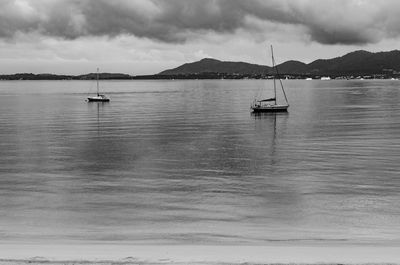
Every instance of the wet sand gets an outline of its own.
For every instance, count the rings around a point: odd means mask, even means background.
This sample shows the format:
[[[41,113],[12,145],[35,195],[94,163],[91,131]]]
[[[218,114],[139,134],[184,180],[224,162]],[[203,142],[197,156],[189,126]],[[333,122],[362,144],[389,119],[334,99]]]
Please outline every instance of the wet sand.
[[[400,246],[348,245],[340,245],[278,246],[190,246],[171,245],[167,246],[146,246],[111,244],[80,245],[72,244],[58,245],[12,244],[0,245],[0,265],[23,264],[96,264],[223,264],[227,263],[232,264],[248,263],[253,264],[265,264],[280,263],[285,264],[302,263],[325,264],[361,264],[365,263],[394,264],[400,264]]]

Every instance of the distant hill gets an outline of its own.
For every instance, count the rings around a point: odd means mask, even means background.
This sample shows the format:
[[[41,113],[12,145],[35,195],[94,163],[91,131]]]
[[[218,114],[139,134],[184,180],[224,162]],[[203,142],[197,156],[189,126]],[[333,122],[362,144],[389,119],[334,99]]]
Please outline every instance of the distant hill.
[[[41,74],[23,73],[19,73],[15,74],[5,75],[0,75],[0,80],[67,80],[72,78],[73,77],[69,75],[65,75],[45,74]]]
[[[311,73],[328,74],[381,74],[387,72],[400,71],[400,51],[396,50],[384,52],[373,53],[361,50],[359,51],[352,52],[343,56],[325,60],[317,60],[307,65],[307,71]]]
[[[400,51],[396,50],[385,52],[380,52],[374,53],[361,50],[349,53],[343,56],[330,59],[318,59],[308,64],[298,61],[290,60],[278,65],[279,72],[282,74],[299,75],[354,75],[391,74],[400,72]],[[221,61],[214,59],[206,58],[196,62],[184,64],[176,68],[163,71],[158,75],[183,75],[209,73],[221,73],[246,75],[257,74],[272,74],[275,72],[269,66],[245,63],[246,62],[233,62]]]
[[[209,58],[205,58],[196,62],[184,64],[176,68],[164,71],[159,73],[159,75],[176,75],[189,74],[212,73],[240,74],[246,73],[249,74],[263,74],[268,73],[271,69],[271,67],[256,64],[252,64],[243,62],[227,62]]]
[[[128,74],[116,73],[99,73],[99,79],[130,79],[133,77],[129,75]],[[97,73],[91,73],[89,74],[74,76],[73,79],[88,80],[93,80],[97,78]]]
[[[372,53],[367,51],[359,50],[347,54],[343,56],[330,59],[318,59],[308,64],[298,61],[290,60],[277,65],[280,74],[288,76],[292,78],[318,77],[326,75],[333,77],[344,78],[354,78],[359,76],[363,76],[367,78],[386,78],[395,77],[400,78],[400,51],[396,50],[385,52]],[[134,76],[120,73],[99,73],[99,79],[174,79],[232,79],[255,78],[269,78],[277,73],[270,66],[240,62],[236,62],[222,61],[209,58],[205,58],[197,62],[187,63],[173,69],[163,71],[158,74]],[[65,75],[47,74],[18,73],[9,75],[0,75],[0,80],[91,80],[96,79],[96,74],[92,73],[81,75]]]
[[[308,68],[307,64],[303,63],[304,62],[290,60],[278,65],[278,69],[280,73],[284,73],[299,74],[306,73],[308,72]]]
[[[0,75],[0,80],[94,80],[98,77],[96,73],[91,73],[83,75],[65,75],[47,74],[49,73],[44,74],[22,73],[16,73],[18,74],[4,75]],[[133,79],[133,77],[127,74],[115,73],[99,73],[99,79]]]

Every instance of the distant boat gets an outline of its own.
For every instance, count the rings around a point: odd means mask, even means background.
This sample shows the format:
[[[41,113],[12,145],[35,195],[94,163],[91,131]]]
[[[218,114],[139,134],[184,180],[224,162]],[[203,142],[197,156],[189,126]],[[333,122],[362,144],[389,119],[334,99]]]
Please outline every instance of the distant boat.
[[[320,80],[326,80],[324,81],[329,80],[330,80],[332,79],[328,76],[329,77],[321,77]]]
[[[309,77],[309,78],[304,79],[308,81],[312,80],[313,79]]]
[[[105,94],[100,94],[99,91],[99,68],[97,68],[96,80],[97,84],[97,95],[95,96],[89,97],[87,98],[88,102],[108,102],[111,100],[104,95]]]
[[[273,52],[273,48],[271,44],[272,67],[275,69],[276,73],[277,78],[278,77],[279,81],[284,97],[286,103],[284,104],[278,104],[277,101],[277,87],[276,82],[275,75],[273,76],[274,96],[273,98],[261,99],[263,98],[259,99],[256,98],[253,102],[251,106],[252,111],[255,112],[282,112],[287,111],[287,110],[289,106],[285,91],[283,87],[282,81],[279,77],[279,72],[277,66],[276,66],[274,57]]]

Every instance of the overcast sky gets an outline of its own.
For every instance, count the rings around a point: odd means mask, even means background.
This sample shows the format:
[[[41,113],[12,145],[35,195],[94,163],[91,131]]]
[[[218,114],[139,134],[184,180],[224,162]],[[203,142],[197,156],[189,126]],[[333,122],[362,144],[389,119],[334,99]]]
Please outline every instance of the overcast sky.
[[[277,63],[292,59],[308,63],[319,58],[332,58],[356,50],[383,51],[399,49],[400,21],[400,1],[395,0],[194,0],[0,0],[0,74],[20,72],[74,74],[93,72],[99,66],[103,72],[121,72],[131,74],[150,74],[207,57],[223,60],[238,61],[270,65],[270,61],[267,46],[273,43]]]

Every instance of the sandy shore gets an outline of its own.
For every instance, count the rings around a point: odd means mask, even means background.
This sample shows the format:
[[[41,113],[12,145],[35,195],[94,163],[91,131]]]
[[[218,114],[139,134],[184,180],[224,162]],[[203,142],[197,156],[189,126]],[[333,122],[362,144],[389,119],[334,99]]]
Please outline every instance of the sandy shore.
[[[112,244],[89,244],[85,245],[69,244],[4,244],[0,244],[0,264],[4,265],[19,264],[85,264],[89,263],[98,264],[216,264],[227,263],[231,264],[250,263],[257,264],[280,263],[325,263],[338,264],[385,263],[400,264],[400,246],[349,245],[343,245],[287,246],[210,246],[206,245],[198,246],[180,246],[176,245],[160,246],[151,245],[147,246]]]

